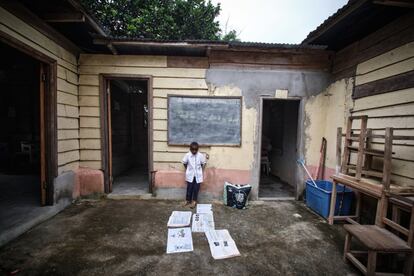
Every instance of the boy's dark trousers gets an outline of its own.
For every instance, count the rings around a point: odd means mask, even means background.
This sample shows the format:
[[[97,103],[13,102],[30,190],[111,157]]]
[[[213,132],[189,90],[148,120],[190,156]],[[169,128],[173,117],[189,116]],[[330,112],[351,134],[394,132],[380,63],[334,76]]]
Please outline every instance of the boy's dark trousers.
[[[196,178],[194,178],[192,182],[187,182],[187,187],[186,200],[189,202],[194,201],[192,200],[197,201],[198,194],[200,186],[200,184],[196,182]]]

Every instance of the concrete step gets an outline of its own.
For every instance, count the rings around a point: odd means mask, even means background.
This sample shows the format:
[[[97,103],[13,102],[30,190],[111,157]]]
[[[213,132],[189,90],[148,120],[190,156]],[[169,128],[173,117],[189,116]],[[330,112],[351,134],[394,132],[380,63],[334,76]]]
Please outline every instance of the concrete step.
[[[261,201],[286,201],[295,200],[295,197],[259,197],[258,200]]]
[[[0,225],[0,247],[21,235],[35,226],[51,218],[60,212],[72,203],[68,200],[60,200],[62,201],[52,206],[37,206],[30,210],[25,210],[26,206],[22,204],[23,208],[15,208],[18,206],[10,206],[10,210],[18,210],[16,211],[12,211],[13,215],[10,225]],[[20,213],[22,209],[24,213]],[[30,214],[28,216],[24,214]]]
[[[108,200],[109,199],[117,200],[132,199],[152,199],[153,197],[154,196],[150,193],[135,193],[117,194],[111,193],[107,195]]]

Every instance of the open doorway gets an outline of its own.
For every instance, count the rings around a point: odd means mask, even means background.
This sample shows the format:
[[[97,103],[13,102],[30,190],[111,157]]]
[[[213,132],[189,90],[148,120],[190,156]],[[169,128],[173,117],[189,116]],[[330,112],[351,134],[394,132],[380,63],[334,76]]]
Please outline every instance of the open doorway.
[[[296,184],[297,136],[298,122],[299,100],[263,99],[262,118],[261,145],[259,196],[261,198],[279,198],[294,199],[296,195]]]
[[[141,195],[149,192],[149,154],[148,131],[149,127],[148,108],[148,81],[140,79],[128,79],[114,78],[107,81],[109,94],[108,101],[108,114],[109,162],[110,182],[112,195]]]
[[[0,67],[0,83],[1,87],[0,100],[0,124],[2,127],[0,134],[0,162],[1,202],[10,201],[16,202],[19,201],[36,205],[41,205],[40,174],[40,96],[39,92],[40,82],[39,76],[40,64],[38,61],[28,56],[5,44],[0,44],[0,53],[2,61]]]
[[[54,62],[46,58],[49,63],[45,63],[36,58],[44,56],[17,43],[15,48],[13,43],[1,37],[0,44],[0,123],[1,127],[0,140],[0,244],[17,233],[14,229],[23,225],[28,225],[43,213],[47,212],[47,208],[41,208],[42,205],[53,204],[53,193],[49,193],[53,188],[53,179],[56,171],[51,168],[56,159],[53,155],[55,148],[55,108],[53,108],[55,98],[50,81],[56,75],[52,73],[56,68]]]

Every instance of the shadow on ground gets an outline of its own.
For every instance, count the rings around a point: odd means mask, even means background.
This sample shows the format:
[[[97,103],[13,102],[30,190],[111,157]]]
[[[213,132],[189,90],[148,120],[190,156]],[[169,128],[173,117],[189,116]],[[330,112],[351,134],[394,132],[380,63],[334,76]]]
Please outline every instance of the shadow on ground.
[[[342,275],[353,274],[354,270],[342,261],[343,234],[337,226],[332,227],[306,209],[300,202],[269,202],[252,205],[246,210],[237,210],[214,203],[214,216],[217,229],[228,229],[243,256],[225,260],[214,260],[211,256],[205,236],[200,233],[193,233],[194,252],[165,255],[167,232],[166,224],[171,211],[181,209],[177,201],[139,200],[103,200],[78,203],[68,208],[53,218],[32,229],[19,238],[0,249],[0,272],[7,275],[11,272],[16,272],[20,275],[174,275],[182,274],[189,275],[325,275]],[[300,213],[301,217],[293,216]]]

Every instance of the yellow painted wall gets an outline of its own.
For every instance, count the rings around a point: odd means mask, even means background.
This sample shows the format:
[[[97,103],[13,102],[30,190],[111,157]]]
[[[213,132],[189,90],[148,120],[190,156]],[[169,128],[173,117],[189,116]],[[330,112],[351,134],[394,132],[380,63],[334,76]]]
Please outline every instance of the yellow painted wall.
[[[97,169],[101,169],[101,161],[99,97],[99,74],[129,74],[153,76],[153,154],[154,170],[160,171],[177,170],[183,170],[181,160],[184,154],[188,151],[188,147],[172,146],[167,145],[167,95],[226,96],[241,96],[240,89],[228,86],[217,88],[208,86],[205,80],[206,69],[172,68],[167,68],[167,56],[123,56],[101,55],[90,55],[82,54],[79,61],[79,74],[80,136],[80,165]],[[214,146],[201,148],[201,152],[210,154],[209,167],[223,169],[250,170],[254,157],[253,147],[254,143],[254,130],[256,129],[257,111],[243,106],[242,115],[242,147],[230,147]]]
[[[65,171],[72,170],[78,168],[79,160],[79,120],[78,97],[78,91],[77,58],[72,54],[41,33],[24,22],[4,9],[0,7],[0,31],[5,33],[38,51],[56,60],[57,62],[57,117],[58,137],[58,173],[60,174]]]
[[[352,104],[351,99],[353,83],[353,79],[342,79],[332,84],[322,93],[307,100],[305,104],[305,159],[308,164],[313,167],[317,166],[319,162],[322,137],[327,139],[326,159],[325,163],[326,167],[332,171],[336,170],[336,138],[337,128],[345,126],[346,119]]]

